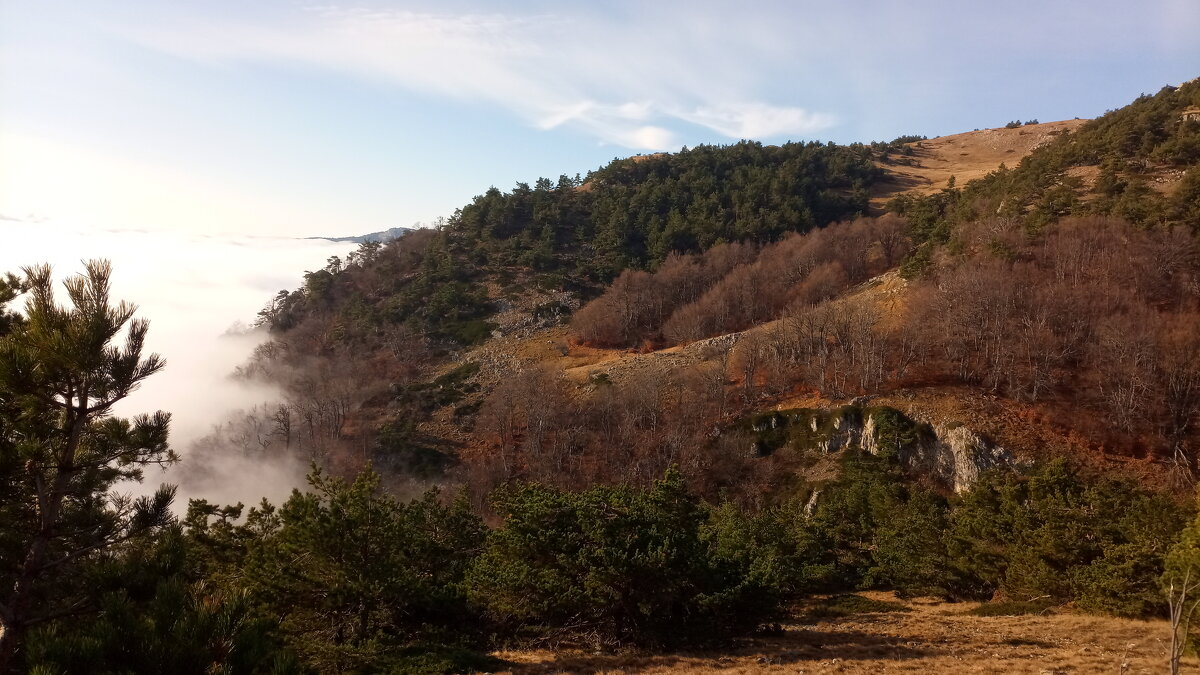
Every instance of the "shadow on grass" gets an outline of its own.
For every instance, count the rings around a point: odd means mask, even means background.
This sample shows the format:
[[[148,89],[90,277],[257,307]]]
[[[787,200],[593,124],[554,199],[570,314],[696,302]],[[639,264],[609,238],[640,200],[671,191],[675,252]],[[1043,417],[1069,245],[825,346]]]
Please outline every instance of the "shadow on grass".
[[[807,623],[812,623],[865,614],[900,612],[908,612],[912,610],[901,602],[889,601],[874,599],[855,594],[839,594],[823,598],[816,598],[804,604],[800,616],[800,620]]]
[[[534,664],[510,664],[513,675],[537,675],[555,673],[639,672],[644,670],[669,668],[687,671],[755,666],[782,665],[837,659],[844,661],[904,660],[922,658],[937,654],[938,650],[925,646],[912,646],[903,639],[854,631],[816,631],[792,627],[775,636],[748,639],[728,649],[683,651],[660,654],[634,653],[599,654],[557,654],[553,659]]]

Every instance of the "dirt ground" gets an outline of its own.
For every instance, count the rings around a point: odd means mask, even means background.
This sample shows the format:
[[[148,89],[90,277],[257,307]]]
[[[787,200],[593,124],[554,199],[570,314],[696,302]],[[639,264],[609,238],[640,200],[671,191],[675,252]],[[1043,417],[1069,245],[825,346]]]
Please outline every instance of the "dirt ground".
[[[494,654],[511,664],[512,675],[544,675],[564,673],[920,673],[928,675],[959,673],[1009,673],[1038,675],[1088,673],[1166,673],[1169,627],[1165,621],[1138,621],[1092,616],[1062,611],[1047,615],[981,617],[965,614],[977,604],[915,600],[903,603],[912,611],[863,614],[806,625],[788,624],[779,635],[749,639],[737,647],[720,650],[647,655],[538,651],[507,651]],[[1200,673],[1200,661],[1185,658],[1183,672]],[[896,600],[890,593],[862,593],[874,599]]]

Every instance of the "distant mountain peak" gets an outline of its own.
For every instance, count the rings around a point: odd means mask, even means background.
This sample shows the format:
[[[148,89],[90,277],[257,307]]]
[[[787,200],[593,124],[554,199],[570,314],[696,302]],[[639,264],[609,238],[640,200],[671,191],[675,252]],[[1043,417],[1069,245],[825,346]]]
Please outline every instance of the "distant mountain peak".
[[[413,228],[403,227],[394,227],[387,230],[354,236],[332,237],[314,236],[316,237],[305,237],[302,239],[313,240],[324,240],[333,242],[346,243],[385,242],[390,240],[399,238],[413,231]]]

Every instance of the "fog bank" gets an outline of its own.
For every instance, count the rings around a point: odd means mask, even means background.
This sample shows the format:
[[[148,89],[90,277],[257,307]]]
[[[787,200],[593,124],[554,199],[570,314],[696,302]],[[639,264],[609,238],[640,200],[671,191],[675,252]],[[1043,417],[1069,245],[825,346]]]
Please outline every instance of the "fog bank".
[[[270,297],[282,289],[293,289],[301,283],[304,271],[322,268],[330,255],[345,256],[355,245],[314,240],[133,230],[101,230],[61,223],[0,220],[0,273],[36,263],[52,263],[56,280],[81,272],[85,259],[106,258],[113,262],[113,298],[138,304],[137,316],[151,320],[146,349],[163,355],[167,368],[150,378],[114,411],[121,416],[162,409],[172,414],[171,444],[184,460],[171,470],[147,469],[145,484],[134,489],[140,493],[166,482],[179,484],[178,511],[186,507],[186,498],[202,496],[218,503],[255,502],[264,496],[276,501],[301,484],[307,467],[294,460],[271,460],[205,453],[205,467],[189,467],[189,446],[235,411],[278,399],[279,392],[270,387],[233,381],[228,376],[266,336],[260,331],[247,334],[226,334],[235,323],[250,324]]]

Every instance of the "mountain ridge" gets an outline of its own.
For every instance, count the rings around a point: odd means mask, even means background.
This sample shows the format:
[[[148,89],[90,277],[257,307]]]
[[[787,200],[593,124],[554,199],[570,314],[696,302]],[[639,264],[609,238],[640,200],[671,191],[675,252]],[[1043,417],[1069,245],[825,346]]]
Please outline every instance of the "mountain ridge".
[[[326,236],[317,236],[303,237],[304,240],[322,240],[340,243],[364,243],[375,242],[382,243],[399,238],[413,232],[415,228],[401,227],[395,227],[382,231],[374,232],[361,235],[351,236],[332,237]]]

